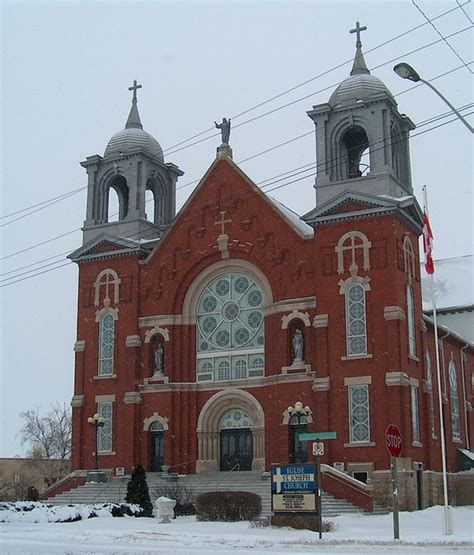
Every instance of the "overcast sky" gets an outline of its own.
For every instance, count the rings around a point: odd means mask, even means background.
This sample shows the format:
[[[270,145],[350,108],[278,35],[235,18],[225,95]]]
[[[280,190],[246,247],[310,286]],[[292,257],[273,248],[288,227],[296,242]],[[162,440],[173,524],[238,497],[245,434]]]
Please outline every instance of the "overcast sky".
[[[349,74],[355,48],[355,35],[348,34],[358,20],[369,28],[361,35],[367,63],[395,96],[401,110],[420,126],[412,133],[411,150],[413,185],[421,204],[421,186],[428,185],[436,258],[472,254],[472,136],[459,121],[440,126],[452,118],[430,121],[447,112],[445,104],[425,86],[417,86],[396,76],[391,69],[397,61],[407,60],[428,80],[449,72],[432,82],[459,108],[472,103],[472,74],[464,64],[472,61],[472,4],[463,0],[437,1],[417,0],[417,4],[430,20],[451,10],[430,25],[412,2],[309,1],[305,2],[41,2],[2,1],[2,126],[1,267],[2,322],[0,395],[1,411],[0,457],[24,454],[17,434],[21,426],[20,412],[39,406],[45,413],[54,401],[69,403],[73,392],[73,346],[76,336],[77,267],[64,258],[83,243],[80,229],[85,217],[85,190],[14,222],[29,212],[3,217],[86,186],[86,173],[78,164],[89,155],[102,154],[111,136],[124,127],[132,99],[128,88],[136,78],[144,87],[137,92],[143,127],[159,141],[165,151],[165,161],[177,164],[186,174],[179,179],[178,207],[182,205],[213,160],[220,137],[214,136],[213,121],[232,117],[231,143],[236,163],[302,135],[306,136],[239,164],[252,180],[273,187],[271,178],[315,161],[314,123],[305,114],[314,105],[327,101],[334,87]],[[301,215],[315,206],[314,176],[307,177],[269,193]],[[205,130],[203,142],[172,147]],[[246,111],[290,89],[294,90],[253,110]]]

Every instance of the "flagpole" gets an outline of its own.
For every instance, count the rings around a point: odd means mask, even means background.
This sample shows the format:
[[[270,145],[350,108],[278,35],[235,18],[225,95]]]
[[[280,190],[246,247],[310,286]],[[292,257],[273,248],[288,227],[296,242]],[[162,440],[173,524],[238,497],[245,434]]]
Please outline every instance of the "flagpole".
[[[445,435],[444,418],[443,403],[441,385],[440,359],[439,354],[439,343],[437,323],[437,317],[436,302],[434,288],[434,273],[429,273],[431,294],[431,298],[433,314],[435,345],[436,361],[436,370],[438,386],[439,415],[440,425],[440,434],[443,482],[444,502],[444,531],[445,535],[452,535],[452,528],[449,510],[448,499],[447,476]],[[424,211],[429,222],[428,213],[427,187],[423,186],[424,200]],[[425,246],[425,257],[427,254],[427,250]],[[427,240],[425,235],[424,241]]]

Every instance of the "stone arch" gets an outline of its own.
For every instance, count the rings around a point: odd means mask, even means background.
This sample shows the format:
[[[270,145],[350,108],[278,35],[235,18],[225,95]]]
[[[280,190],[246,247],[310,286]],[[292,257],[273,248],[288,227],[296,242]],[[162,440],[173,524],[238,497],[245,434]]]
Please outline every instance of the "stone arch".
[[[114,304],[118,304],[119,300],[119,288],[121,281],[117,272],[110,268],[108,268],[103,270],[98,274],[94,283],[94,288],[95,292],[94,297],[94,302],[95,306],[99,306],[100,302],[100,288],[103,287],[105,291],[104,299],[110,300],[111,295],[110,294],[109,289],[113,289],[113,299]]]
[[[159,423],[162,427],[163,430],[168,430],[168,418],[162,416],[157,412],[153,413],[149,418],[144,418],[143,423],[143,431],[149,431],[151,427],[155,422]]]
[[[223,417],[232,409],[241,409],[248,414],[252,422],[251,428],[253,439],[253,455],[252,470],[264,470],[265,466],[264,417],[264,411],[258,400],[246,391],[235,388],[231,388],[219,392],[212,396],[203,406],[198,417],[197,427],[198,449],[197,472],[213,470],[219,470],[219,441],[220,425]]]
[[[264,273],[255,265],[247,261],[241,259],[223,260],[211,265],[198,274],[188,289],[184,298],[182,311],[183,319],[183,324],[196,324],[196,319],[197,305],[202,292],[209,282],[223,273],[241,273],[253,279],[260,289],[263,296],[263,306],[264,310],[273,304],[273,296],[270,284]]]
[[[368,121],[359,115],[352,115],[352,117],[345,118],[333,127],[330,138],[332,165],[332,173],[337,180],[343,180],[361,176],[355,173],[351,174],[350,167],[351,160],[354,165],[355,172],[359,168],[360,156],[369,148],[369,158],[372,159],[372,148],[371,127]]]

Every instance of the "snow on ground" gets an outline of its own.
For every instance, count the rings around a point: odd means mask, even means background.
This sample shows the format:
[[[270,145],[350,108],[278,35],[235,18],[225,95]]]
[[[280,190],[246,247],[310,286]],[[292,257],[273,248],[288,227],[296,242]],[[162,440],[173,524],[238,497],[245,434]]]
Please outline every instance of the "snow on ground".
[[[0,550],[2,554],[123,554],[196,555],[213,553],[239,555],[256,555],[307,554],[316,552],[320,555],[343,555],[356,553],[412,555],[459,553],[473,553],[474,506],[454,508],[454,533],[450,536],[443,535],[443,507],[434,507],[414,513],[400,513],[400,541],[393,540],[393,515],[376,515],[350,514],[331,519],[336,527],[335,531],[323,534],[323,539],[319,540],[318,534],[310,531],[285,528],[252,528],[248,522],[226,523],[197,522],[195,517],[181,517],[168,524],[161,524],[155,519],[126,517],[120,518],[95,518],[68,523],[36,522],[7,522],[0,524]]]

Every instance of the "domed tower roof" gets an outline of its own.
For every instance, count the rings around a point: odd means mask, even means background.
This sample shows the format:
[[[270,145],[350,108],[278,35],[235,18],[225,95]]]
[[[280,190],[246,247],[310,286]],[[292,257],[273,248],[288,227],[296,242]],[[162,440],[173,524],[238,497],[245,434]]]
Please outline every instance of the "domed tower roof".
[[[127,154],[140,148],[148,154],[162,163],[164,160],[163,151],[157,140],[143,129],[140,118],[137,106],[136,90],[142,87],[134,80],[134,85],[128,89],[133,91],[132,106],[124,129],[113,135],[109,141],[104,153],[104,157],[121,154]]]
[[[328,102],[331,107],[350,105],[359,102],[369,101],[375,97],[380,98],[381,95],[389,96],[393,101],[393,96],[383,82],[378,78],[372,75],[366,65],[362,50],[362,44],[360,40],[360,32],[366,29],[366,27],[360,27],[358,21],[356,28],[350,31],[357,33],[356,52],[350,76],[340,83],[331,96]]]

